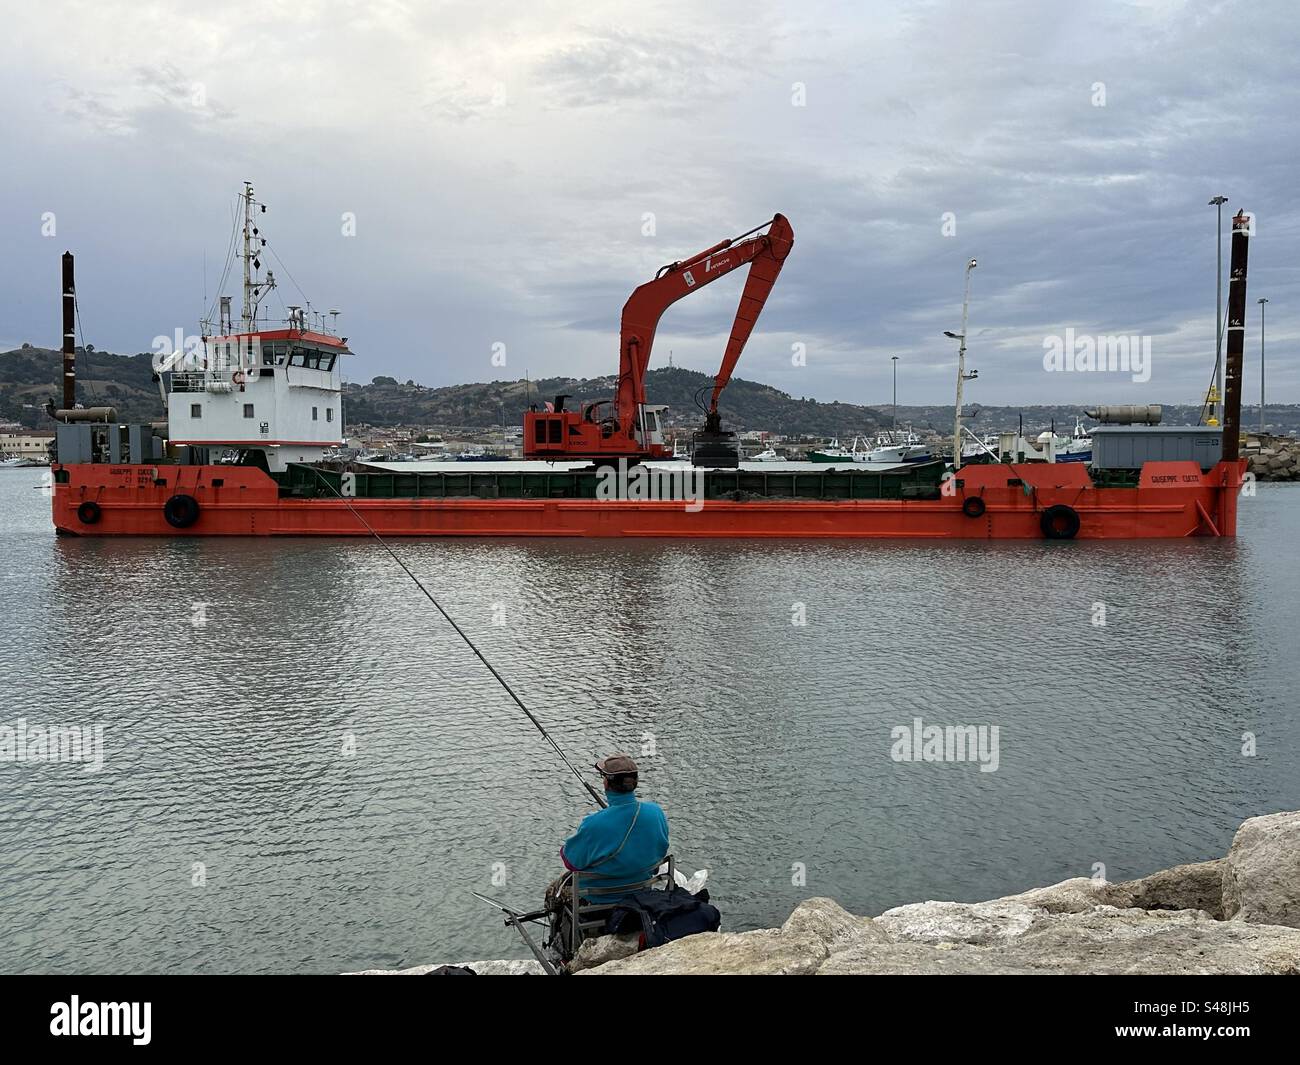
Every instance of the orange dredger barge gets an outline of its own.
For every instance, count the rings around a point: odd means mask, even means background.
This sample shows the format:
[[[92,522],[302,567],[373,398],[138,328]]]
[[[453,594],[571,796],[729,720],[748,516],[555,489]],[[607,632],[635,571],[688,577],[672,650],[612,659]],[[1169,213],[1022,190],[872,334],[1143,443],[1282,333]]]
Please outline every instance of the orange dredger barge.
[[[204,328],[202,362],[175,361],[158,375],[168,412],[167,424],[118,424],[111,408],[76,409],[72,256],[64,255],[64,385],[53,466],[52,517],[59,534],[86,536],[384,536],[1027,539],[1122,539],[1236,535],[1237,497],[1246,474],[1238,453],[1249,218],[1234,218],[1221,457],[1161,451],[1155,435],[1163,431],[1191,437],[1214,430],[1131,430],[1130,450],[1153,456],[1152,462],[1039,463],[967,465],[948,474],[942,462],[861,468],[792,463],[780,469],[738,463],[732,434],[721,430],[717,400],[793,244],[793,231],[784,216],[666,267],[633,294],[624,310],[619,394],[613,402],[566,412],[563,397],[524,417],[526,462],[501,464],[344,464],[325,460],[343,436],[341,361],[350,351],[319,316],[292,306],[286,328],[261,328],[258,305],[275,280],[252,276],[260,268],[253,188],[245,183],[243,230],[244,306],[239,330],[223,296],[219,329]],[[645,403],[643,380],[659,316],[669,304],[743,265],[751,269],[695,452],[704,469],[667,461],[657,407]],[[606,491],[613,462],[620,464],[620,486],[628,481],[628,467],[676,480],[683,493]]]
[[[766,497],[725,491],[731,471],[711,473],[724,497],[702,499],[695,508],[682,501],[546,497],[527,498],[334,496],[333,487],[348,475],[320,469],[323,486],[314,496],[294,497],[294,489],[257,468],[233,465],[158,465],[94,463],[55,466],[52,517],[59,532],[72,535],[327,536],[369,535],[368,527],[386,536],[876,538],[991,539],[1057,538],[1114,539],[1235,535],[1237,503],[1245,462],[1221,462],[1205,473],[1195,462],[1147,462],[1134,485],[1100,488],[1081,464],[975,465],[959,470],[948,496],[942,488],[920,486],[911,498],[841,499]],[[352,475],[354,481],[394,476],[377,471]],[[549,481],[572,481],[578,474],[547,474]],[[484,485],[494,474],[465,474]],[[181,510],[172,501],[178,498],[194,501]],[[832,478],[864,475],[830,473],[813,475]]]

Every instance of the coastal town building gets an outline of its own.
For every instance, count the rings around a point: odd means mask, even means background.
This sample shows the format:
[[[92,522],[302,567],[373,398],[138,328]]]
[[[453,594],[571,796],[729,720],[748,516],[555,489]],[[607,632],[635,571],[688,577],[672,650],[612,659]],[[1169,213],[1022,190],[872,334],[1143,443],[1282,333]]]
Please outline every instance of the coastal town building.
[[[11,432],[0,432],[0,458],[14,458],[35,460],[43,463],[48,460],[48,448],[55,434],[48,432]]]

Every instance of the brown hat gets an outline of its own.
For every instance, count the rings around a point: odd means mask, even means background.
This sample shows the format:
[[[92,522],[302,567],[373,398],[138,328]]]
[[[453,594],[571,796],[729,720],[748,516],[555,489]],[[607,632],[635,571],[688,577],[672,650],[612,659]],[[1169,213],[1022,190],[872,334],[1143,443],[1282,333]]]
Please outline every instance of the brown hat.
[[[605,778],[626,775],[635,775],[639,773],[637,765],[630,755],[623,753],[615,753],[595,763],[595,767]]]

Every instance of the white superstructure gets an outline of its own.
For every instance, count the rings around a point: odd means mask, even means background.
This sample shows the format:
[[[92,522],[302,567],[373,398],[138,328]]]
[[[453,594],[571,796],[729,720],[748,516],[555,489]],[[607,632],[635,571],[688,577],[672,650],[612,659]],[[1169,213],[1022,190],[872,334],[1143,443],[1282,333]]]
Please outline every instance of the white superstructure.
[[[243,304],[239,331],[234,330],[229,297],[221,297],[218,328],[205,323],[202,349],[176,358],[164,376],[170,443],[220,451],[248,451],[265,456],[267,468],[274,473],[284,470],[289,463],[319,461],[327,451],[343,444],[342,358],[349,353],[345,339],[336,335],[319,314],[296,306],[288,307],[288,320],[266,329],[259,310],[262,299],[277,285],[270,269],[262,278],[260,255],[267,241],[253,221],[255,207],[266,209],[254,197],[251,184],[245,182],[243,232]]]

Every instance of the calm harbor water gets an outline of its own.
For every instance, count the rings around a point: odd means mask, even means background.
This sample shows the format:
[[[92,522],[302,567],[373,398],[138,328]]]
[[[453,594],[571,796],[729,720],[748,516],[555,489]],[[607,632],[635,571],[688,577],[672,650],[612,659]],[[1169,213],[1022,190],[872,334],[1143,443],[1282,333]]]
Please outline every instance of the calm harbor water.
[[[680,865],[707,869],[728,929],[778,924],[800,897],[829,894],[861,914],[920,899],[981,899],[1092,872],[1099,861],[1112,881],[1224,853],[1241,818],[1299,806],[1300,487],[1264,485],[1242,505],[1239,540],[1115,543],[400,542],[398,548],[581,766],[613,748],[643,753],[643,792],[666,806]],[[104,767],[0,761],[0,971],[326,972],[522,954],[518,942],[470,890],[529,904],[556,870],[556,846],[590,807],[577,783],[379,545],[362,540],[57,540],[37,470],[0,471],[4,725],[103,725]],[[999,726],[999,768],[891,760],[892,728],[924,724]],[[1258,736],[1255,757],[1241,754],[1246,731]]]

